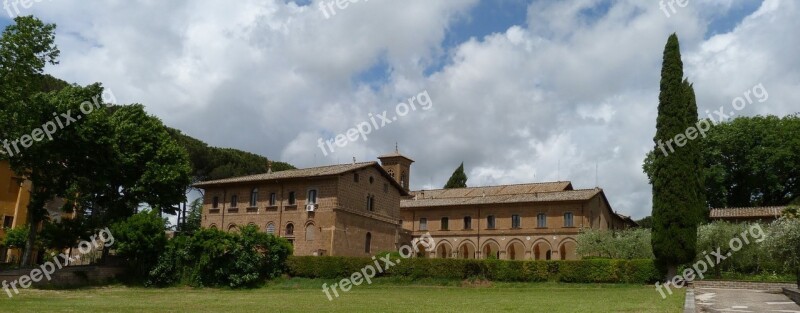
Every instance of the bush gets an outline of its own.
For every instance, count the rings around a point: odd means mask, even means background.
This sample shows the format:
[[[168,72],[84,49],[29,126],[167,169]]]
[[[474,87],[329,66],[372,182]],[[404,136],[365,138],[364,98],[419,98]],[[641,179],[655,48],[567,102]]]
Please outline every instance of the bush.
[[[597,230],[589,229],[577,237],[577,253],[585,258],[632,259],[650,259],[654,258],[651,241],[651,230],[642,228],[635,228],[621,231]]]
[[[148,274],[157,264],[160,254],[164,251],[167,241],[165,230],[166,220],[161,218],[158,212],[154,211],[149,211],[136,214],[121,222],[116,223],[111,226],[111,231],[115,239],[115,247],[117,255],[125,260],[128,265],[133,271],[136,278],[144,280]]]
[[[274,278],[285,272],[287,259],[292,252],[291,246],[285,239],[261,232],[254,226],[240,228],[240,234],[228,233],[213,229],[204,229],[194,233],[191,237],[179,236],[171,241],[159,259],[158,265],[150,272],[148,284],[158,286],[167,286],[180,283],[198,287],[209,286],[228,286],[234,288],[254,286],[264,279]]]
[[[567,261],[520,261],[498,260],[433,259],[421,258],[400,259],[399,264],[393,256],[392,261],[397,264],[384,273],[380,273],[375,276],[384,276],[415,280],[420,279],[437,279],[456,280],[476,278],[507,282],[535,282],[552,281],[594,283],[631,283],[640,284],[653,282],[660,278],[652,259],[616,260],[602,259]],[[348,277],[375,262],[368,258],[336,257],[312,257],[290,257],[287,263],[289,276],[297,277],[335,279]]]

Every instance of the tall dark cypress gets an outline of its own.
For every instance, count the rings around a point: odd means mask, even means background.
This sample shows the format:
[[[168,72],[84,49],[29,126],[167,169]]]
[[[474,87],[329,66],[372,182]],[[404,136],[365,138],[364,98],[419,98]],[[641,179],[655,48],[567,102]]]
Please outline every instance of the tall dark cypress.
[[[687,129],[697,126],[697,107],[692,85],[683,78],[683,67],[677,35],[672,34],[669,38],[664,50],[661,76],[656,135],[654,139],[656,152],[653,164],[653,226],[652,243],[657,265],[668,280],[676,274],[678,266],[693,261],[696,254],[696,228],[703,210],[702,168],[699,139],[691,140],[676,140],[677,135],[687,133]],[[663,153],[662,145],[671,145],[672,149],[666,149],[669,153]],[[678,146],[677,142],[685,142],[684,146]]]
[[[444,187],[445,189],[458,188],[466,188],[467,177],[464,171],[463,161],[460,166],[456,169]]]

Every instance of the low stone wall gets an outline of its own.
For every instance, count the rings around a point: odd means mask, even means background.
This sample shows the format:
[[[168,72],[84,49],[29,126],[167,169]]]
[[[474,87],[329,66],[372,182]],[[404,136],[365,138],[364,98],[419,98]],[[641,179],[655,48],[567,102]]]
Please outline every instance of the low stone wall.
[[[692,284],[694,288],[709,288],[734,289],[761,290],[771,292],[781,293],[783,288],[797,288],[796,284],[792,283],[771,283],[757,282],[735,281],[699,280],[701,281],[694,281]]]
[[[56,269],[54,273],[50,275],[52,279],[48,280],[44,277],[37,283],[33,283],[33,287],[75,287],[102,284],[112,281],[126,270],[122,267],[92,265],[84,266],[70,266],[60,269]],[[28,269],[22,269],[0,272],[0,282],[5,281],[11,282],[19,280],[22,275],[30,275],[33,268]]]
[[[790,288],[783,288],[782,290],[784,295],[785,295],[795,302],[795,303],[800,304],[800,290],[794,287]]]

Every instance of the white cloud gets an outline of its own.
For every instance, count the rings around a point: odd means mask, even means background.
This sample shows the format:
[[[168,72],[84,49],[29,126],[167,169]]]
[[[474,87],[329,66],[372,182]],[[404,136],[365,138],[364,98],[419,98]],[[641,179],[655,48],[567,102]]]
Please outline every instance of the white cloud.
[[[450,49],[442,45],[447,32],[476,5],[476,1],[373,1],[356,3],[327,20],[317,8],[318,0],[307,7],[275,0],[227,1],[184,1],[43,2],[33,8],[43,20],[58,23],[58,42],[62,51],[61,64],[47,69],[54,75],[83,84],[100,81],[112,88],[120,102],[141,102],[168,124],[210,143],[252,151],[301,166],[371,159],[399,144],[401,151],[416,160],[411,177],[414,188],[441,187],[460,162],[465,162],[471,185],[570,179],[578,189],[595,187],[595,165],[599,181],[616,210],[642,218],[650,212],[650,187],[641,169],[642,158],[653,145],[661,55],[668,34],[676,31],[681,39],[686,76],[695,83],[700,109],[717,108],[761,81],[771,96],[766,104],[746,108],[745,114],[786,114],[798,109],[798,46],[798,3],[769,0],[731,31],[705,39],[711,13],[732,11],[732,1],[694,1],[668,19],[654,2],[616,1],[599,17],[588,16],[585,11],[606,5],[605,1],[536,1],[529,7],[527,24],[513,26],[502,32],[464,42]],[[395,104],[427,89],[435,103],[432,110],[415,112],[326,158],[316,145],[318,137],[339,134],[375,113],[393,109]],[[389,69],[387,81],[365,84],[354,79],[383,61]],[[428,75],[425,70],[444,56],[446,66]]]

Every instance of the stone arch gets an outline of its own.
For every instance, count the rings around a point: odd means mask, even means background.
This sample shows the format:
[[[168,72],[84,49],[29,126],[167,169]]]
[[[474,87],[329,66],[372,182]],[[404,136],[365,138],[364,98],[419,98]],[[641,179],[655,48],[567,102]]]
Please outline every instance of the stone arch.
[[[552,257],[552,248],[550,244],[547,240],[543,239],[539,239],[534,242],[532,249],[532,258],[535,260],[550,260]]]
[[[234,232],[238,231],[237,225],[234,223],[230,223],[227,229],[229,233],[230,232]]]
[[[577,260],[578,258],[576,253],[577,243],[575,239],[571,238],[567,237],[567,238],[562,239],[559,245],[559,258],[562,260]]]
[[[436,252],[436,258],[451,258],[452,256],[452,246],[449,242],[445,240],[441,240],[438,244],[435,250]]]
[[[523,242],[519,240],[515,239],[509,242],[506,247],[506,258],[510,260],[525,260],[525,247]]]
[[[487,240],[483,245],[481,250],[483,258],[485,259],[489,259],[491,258],[496,259],[500,259],[500,246],[496,241],[492,240]]]
[[[313,241],[316,239],[317,235],[317,229],[313,222],[307,222],[305,225],[305,240],[308,241]]]
[[[458,249],[458,258],[461,259],[475,259],[476,257],[476,247],[474,243],[473,243],[469,240],[463,240]]]
[[[211,224],[209,227],[209,229],[213,229],[215,230],[219,228],[215,225],[217,224]]]

